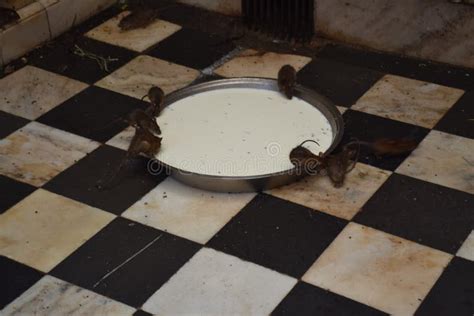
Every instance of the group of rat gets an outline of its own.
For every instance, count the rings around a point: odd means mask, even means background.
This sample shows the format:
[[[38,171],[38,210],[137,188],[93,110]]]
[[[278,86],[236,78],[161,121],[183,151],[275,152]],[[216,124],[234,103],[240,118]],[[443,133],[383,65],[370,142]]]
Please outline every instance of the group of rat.
[[[132,158],[138,157],[140,154],[153,159],[161,147],[161,131],[156,121],[163,107],[164,97],[164,91],[160,88],[156,86],[152,86],[148,91],[147,95],[142,98],[148,97],[150,104],[146,109],[136,109],[131,112],[124,118],[120,118],[118,119],[125,122],[136,130],[130,142],[126,155],[119,164],[115,173],[104,181],[100,180],[96,186],[100,189],[110,188],[124,165]]]
[[[296,168],[299,173],[311,175],[324,173],[328,176],[335,187],[342,187],[346,176],[354,168],[357,161],[361,145],[366,146],[378,157],[396,156],[405,154],[413,150],[417,145],[414,140],[406,138],[398,139],[381,138],[371,142],[364,142],[354,139],[342,146],[342,148],[338,153],[332,154],[325,154],[321,152],[316,155],[302,145],[308,142],[312,142],[319,145],[315,140],[306,140],[296,147],[290,153],[290,161]],[[278,77],[278,86],[280,91],[289,99],[293,98],[296,82],[296,70],[290,65],[285,65],[279,70]]]
[[[383,138],[370,143],[353,140],[343,146],[339,152],[334,154],[327,154],[323,153],[315,154],[303,146],[306,142],[312,142],[318,144],[316,140],[306,140],[291,151],[289,155],[290,160],[300,174],[312,175],[317,174],[326,174],[335,187],[342,187],[347,173],[354,168],[358,158],[360,146],[363,145],[369,147],[377,157],[401,155],[414,149],[417,144],[411,139],[387,139]],[[118,168],[117,173],[128,160],[141,154],[153,159],[161,147],[161,131],[156,121],[163,108],[164,98],[164,93],[162,89],[156,86],[152,86],[143,98],[148,97],[150,104],[146,109],[136,109],[127,115],[123,120],[135,129],[135,133],[129,145],[127,153]],[[289,99],[293,97],[296,85],[296,70],[290,65],[285,65],[279,70],[277,82],[279,91]]]

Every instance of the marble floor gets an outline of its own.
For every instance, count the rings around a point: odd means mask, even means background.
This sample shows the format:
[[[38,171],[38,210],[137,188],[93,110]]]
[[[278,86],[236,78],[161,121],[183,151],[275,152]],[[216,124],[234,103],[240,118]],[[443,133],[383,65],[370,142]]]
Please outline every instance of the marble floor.
[[[251,33],[236,41],[223,17],[180,4],[161,12],[160,19],[146,28],[123,33],[116,26],[123,12],[113,7],[26,56],[27,62],[13,62],[14,72],[0,76],[0,315],[387,315],[474,315],[474,70],[360,50],[332,43],[321,44],[319,50],[273,42]],[[363,148],[356,166],[341,189],[334,188],[326,177],[316,176],[265,192],[233,194],[202,191],[184,185],[162,173],[153,175],[147,172],[147,159],[135,159],[112,189],[100,190],[95,186],[108,170],[120,162],[134,131],[117,118],[148,104],[140,99],[151,85],[160,85],[166,93],[203,81],[242,76],[275,78],[280,66],[291,63],[298,71],[298,82],[331,98],[341,112],[345,123],[344,143],[355,137],[366,142],[383,137],[410,137],[419,145],[413,151],[402,156],[381,159]],[[74,55],[74,45],[110,59],[107,72],[93,60]],[[215,33],[205,25],[223,24]]]

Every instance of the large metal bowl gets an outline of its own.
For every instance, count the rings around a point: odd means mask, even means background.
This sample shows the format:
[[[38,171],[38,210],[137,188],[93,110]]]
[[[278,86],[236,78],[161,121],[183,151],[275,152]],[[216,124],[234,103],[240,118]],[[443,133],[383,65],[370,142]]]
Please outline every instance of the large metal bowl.
[[[169,173],[173,177],[179,181],[188,185],[198,188],[212,191],[225,192],[256,192],[270,189],[290,183],[304,176],[297,173],[295,168],[276,173],[248,177],[240,176],[219,176],[195,173],[170,166],[158,160],[158,161]],[[199,84],[184,88],[167,95],[164,106],[168,106],[179,100],[198,93],[214,90],[233,88],[251,88],[278,91],[277,81],[273,79],[259,78],[236,78],[232,79],[223,79]],[[297,85],[295,91],[295,96],[307,102],[317,108],[328,120],[332,129],[333,139],[330,147],[327,149],[326,153],[333,151],[340,141],[343,134],[343,122],[341,114],[333,103],[325,97],[318,93],[301,85]]]

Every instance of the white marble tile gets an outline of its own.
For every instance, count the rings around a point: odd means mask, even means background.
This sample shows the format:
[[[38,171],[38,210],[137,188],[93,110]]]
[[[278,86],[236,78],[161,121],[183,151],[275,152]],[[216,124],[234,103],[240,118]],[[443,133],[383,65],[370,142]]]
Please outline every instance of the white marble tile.
[[[0,110],[32,120],[37,118],[76,94],[85,89],[88,85],[78,81],[62,76],[31,66],[27,66],[19,70],[0,80]]]
[[[345,110],[346,112],[348,108],[340,106],[337,106],[337,108],[341,114],[341,115],[344,114]]]
[[[199,76],[199,71],[180,65],[148,56],[141,55],[137,57],[125,65],[96,83],[96,85],[114,91],[137,98],[141,98],[146,95],[150,87],[154,85],[161,87],[166,94],[188,85]]]
[[[433,130],[428,135],[402,164],[398,168],[396,172],[423,180],[474,194],[474,140]]]
[[[385,75],[360,98],[351,108],[360,111],[428,128],[432,128],[463,94],[463,90],[443,86],[432,83],[420,81],[392,75]]]
[[[127,31],[122,31],[118,25],[123,16],[124,17],[130,12],[124,11],[88,32],[86,34],[88,37],[111,44],[127,48],[136,51],[141,52],[170,36],[182,28],[181,26],[162,20],[157,20],[145,28],[141,28]]]
[[[295,183],[269,191],[270,194],[332,215],[349,220],[354,216],[387,179],[391,173],[387,171],[363,164],[358,163],[355,169],[348,174],[343,187],[339,188],[334,188],[328,177],[318,176],[307,177]]]
[[[25,54],[36,46],[50,39],[50,34],[46,12],[40,3],[36,3],[36,2],[21,9],[18,13],[21,19],[18,23],[12,24],[4,30],[0,30],[2,38],[2,52],[4,63],[6,64],[11,61],[20,57]]]
[[[136,310],[131,307],[103,296],[48,275],[46,275],[3,310],[2,315],[18,316],[35,315],[41,316],[66,315],[92,315],[111,316],[115,315],[120,316],[132,315]]]
[[[167,315],[268,315],[286,295],[296,283],[296,279],[283,275],[252,263],[243,261],[238,258],[207,248],[203,248],[193,257],[164,285],[143,305],[143,310],[154,314]]]
[[[132,139],[135,133],[135,128],[131,127],[127,127],[127,128],[123,130],[123,131],[116,135],[108,141],[105,143],[108,145],[113,146],[120,149],[127,150]]]
[[[453,257],[446,253],[420,245],[380,231],[354,223],[349,223],[346,227],[306,273],[302,279],[307,282],[394,315],[412,315]]]
[[[106,225],[114,218],[112,214],[42,189],[39,189],[8,210],[0,216],[0,254],[47,273],[51,269]]]
[[[464,242],[460,249],[458,251],[456,255],[463,258],[473,261],[474,261],[474,230],[473,230]]]
[[[36,122],[32,122],[21,128],[0,141],[0,173],[10,177],[36,186],[40,186],[99,146],[97,142],[60,130]]]
[[[214,235],[255,196],[255,193],[232,194],[211,192],[199,190],[180,183],[169,177],[127,210],[122,216],[133,220],[171,233],[203,244],[205,243]]]
[[[311,61],[311,58],[304,56],[288,54],[281,54],[270,52],[258,52],[252,49],[248,49],[217,68],[214,72],[219,75],[225,77],[252,77],[277,78],[279,69],[286,64],[290,64],[298,71]]]

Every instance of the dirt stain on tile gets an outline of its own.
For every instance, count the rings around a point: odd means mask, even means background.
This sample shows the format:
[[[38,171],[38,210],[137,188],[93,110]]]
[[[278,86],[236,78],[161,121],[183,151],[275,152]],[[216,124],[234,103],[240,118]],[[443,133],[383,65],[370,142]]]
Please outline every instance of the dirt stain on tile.
[[[269,191],[270,194],[329,214],[349,220],[354,216],[372,195],[385,181],[389,177],[390,172],[379,169],[363,164],[357,164],[355,170],[348,174],[343,188],[334,188],[330,181],[327,177],[319,176],[308,177],[295,183]]]
[[[404,122],[421,126],[428,128],[432,128],[463,94],[463,90],[453,88],[402,77],[391,75],[386,75],[361,97],[352,108],[361,111]]]
[[[451,255],[377,230],[354,223],[350,223],[340,234],[303,277],[305,281],[366,304],[392,314],[412,314],[429,291],[451,259]]]
[[[38,187],[97,147],[98,143],[92,141],[79,136],[55,129],[36,122],[32,122],[0,141],[0,170],[3,174]]]

